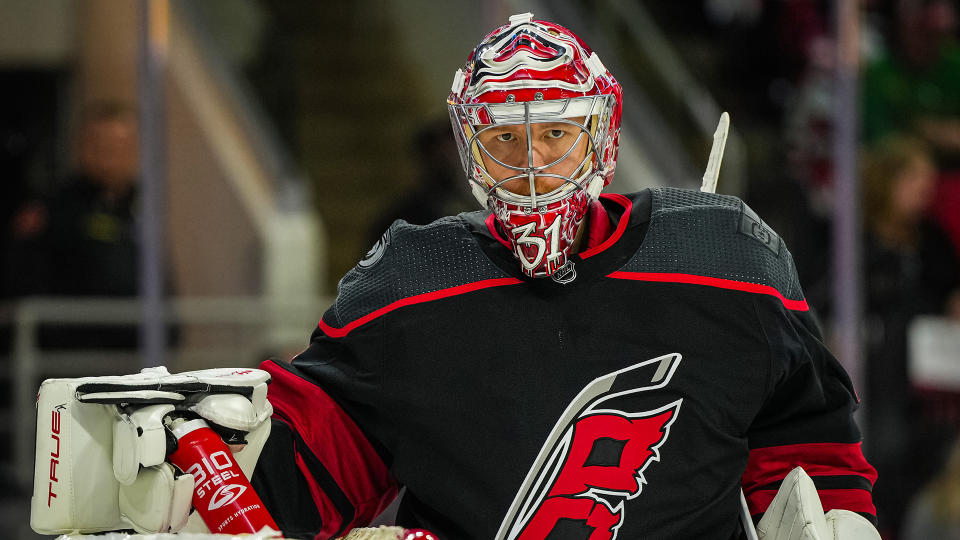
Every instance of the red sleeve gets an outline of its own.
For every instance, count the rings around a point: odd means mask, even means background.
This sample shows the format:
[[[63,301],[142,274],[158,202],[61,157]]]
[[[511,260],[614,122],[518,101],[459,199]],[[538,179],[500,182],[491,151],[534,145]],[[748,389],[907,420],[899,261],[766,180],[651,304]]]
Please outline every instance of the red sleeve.
[[[876,470],[864,459],[860,443],[805,443],[752,449],[742,481],[743,488],[751,514],[755,516],[764,513],[776,494],[784,477],[795,467],[801,466],[815,483],[825,512],[837,508],[849,510],[870,516],[876,516],[876,510],[872,501],[871,490],[877,478]]]
[[[872,488],[877,479],[877,472],[867,461],[862,452],[861,435],[853,416],[859,403],[850,378],[821,340],[819,329],[809,312],[785,309],[780,305],[767,302],[758,306],[759,320],[771,349],[771,360],[766,399],[748,431],[749,457],[742,479],[743,492],[752,515],[757,516],[765,512],[779,489],[783,479],[794,467],[801,466],[814,482],[825,511],[843,509],[859,513],[876,523],[876,511],[872,497]]]
[[[295,435],[295,454],[296,465],[307,482],[310,494],[321,518],[323,527],[318,538],[331,538],[355,527],[366,525],[381,512],[397,495],[398,485],[385,464],[361,430],[339,405],[317,385],[295,374],[292,370],[272,361],[267,361],[260,366],[272,376],[268,397],[274,409],[274,417],[289,425]]]

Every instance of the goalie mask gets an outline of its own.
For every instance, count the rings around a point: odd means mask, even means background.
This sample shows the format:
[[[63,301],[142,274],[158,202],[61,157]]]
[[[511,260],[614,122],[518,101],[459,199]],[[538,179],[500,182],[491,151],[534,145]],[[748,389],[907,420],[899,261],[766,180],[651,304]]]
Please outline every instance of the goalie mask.
[[[474,195],[480,204],[491,211],[502,228],[525,274],[532,277],[552,277],[558,281],[568,281],[575,276],[569,256],[588,208],[612,178],[616,162],[621,112],[621,88],[597,57],[574,33],[554,23],[532,20],[532,13],[512,16],[509,23],[487,35],[469,57],[464,68],[456,72],[448,101],[449,111],[462,161]]]

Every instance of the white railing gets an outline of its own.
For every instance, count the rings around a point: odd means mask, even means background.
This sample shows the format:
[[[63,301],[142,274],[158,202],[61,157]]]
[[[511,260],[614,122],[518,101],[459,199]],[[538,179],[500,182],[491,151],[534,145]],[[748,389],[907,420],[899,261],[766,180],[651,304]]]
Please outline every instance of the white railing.
[[[721,114],[725,110],[715,99],[710,90],[699,81],[680,57],[675,48],[641,2],[629,0],[606,0],[606,4],[619,20],[631,21],[625,27],[630,33],[632,39],[645,51],[653,68],[668,86],[671,93],[677,96],[706,140],[711,140]],[[724,179],[722,192],[744,197],[747,186],[747,166],[746,145],[733,117],[729,133],[723,164]]]
[[[140,302],[135,299],[92,298],[88,299],[34,298],[4,307],[0,312],[0,322],[11,324],[12,346],[9,374],[13,393],[13,462],[7,473],[13,476],[20,487],[29,491],[33,477],[36,413],[36,394],[42,379],[52,377],[74,377],[134,373],[144,366],[137,350],[58,350],[54,346],[70,346],[66,343],[54,345],[40,343],[41,327],[88,329],[112,326],[131,328],[134,333],[143,315]],[[166,303],[165,321],[177,330],[177,344],[169,348],[166,364],[172,372],[185,370],[232,366],[243,367],[255,366],[269,355],[288,357],[308,345],[309,336],[331,299],[325,298],[306,298],[279,302],[257,297],[225,297],[221,298],[177,298]]]

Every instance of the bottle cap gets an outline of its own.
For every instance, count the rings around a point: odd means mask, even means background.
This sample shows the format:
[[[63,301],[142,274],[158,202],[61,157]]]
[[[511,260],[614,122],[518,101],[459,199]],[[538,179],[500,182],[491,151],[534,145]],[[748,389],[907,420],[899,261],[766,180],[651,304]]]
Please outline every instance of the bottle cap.
[[[198,429],[210,427],[203,419],[195,419],[175,425],[171,429],[172,433],[179,439],[191,432]]]

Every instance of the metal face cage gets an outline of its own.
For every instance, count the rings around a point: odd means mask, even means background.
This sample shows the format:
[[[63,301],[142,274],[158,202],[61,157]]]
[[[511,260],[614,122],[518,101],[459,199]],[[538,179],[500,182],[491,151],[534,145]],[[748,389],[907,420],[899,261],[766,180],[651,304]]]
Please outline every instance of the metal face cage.
[[[475,196],[483,206],[488,206],[488,199],[492,197],[534,212],[579,190],[589,190],[591,196],[596,197],[603,186],[603,181],[593,182],[607,173],[610,132],[610,118],[617,99],[612,95],[599,95],[560,99],[511,102],[509,94],[505,103],[449,104],[449,110],[462,163]],[[550,155],[542,165],[535,165],[532,126],[541,123],[554,123],[575,128],[577,134],[570,146],[563,151]],[[509,162],[484,145],[480,138],[486,131],[505,126],[522,126],[526,145],[526,163]],[[584,157],[577,162],[570,176],[547,171],[571,158],[573,152],[585,139],[587,143]],[[537,177],[561,179],[563,183],[546,193],[537,193],[535,182]],[[503,186],[519,179],[526,179],[529,183],[529,195],[514,193]],[[514,174],[498,179],[493,176],[485,164],[494,164]]]

